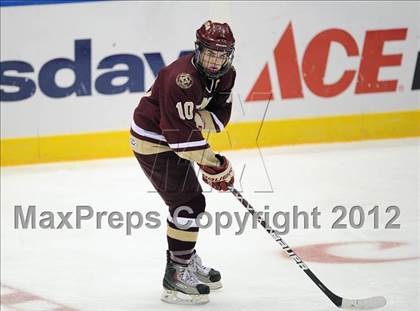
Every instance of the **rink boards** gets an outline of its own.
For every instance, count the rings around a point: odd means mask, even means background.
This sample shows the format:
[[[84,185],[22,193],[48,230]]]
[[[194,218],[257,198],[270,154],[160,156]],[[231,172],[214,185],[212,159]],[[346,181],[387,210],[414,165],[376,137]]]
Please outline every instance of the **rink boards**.
[[[128,135],[132,112],[142,95],[152,84],[160,69],[194,48],[195,29],[206,19],[229,21],[236,37],[235,64],[237,79],[233,95],[234,107],[230,124],[224,132],[210,137],[211,146],[218,151],[267,146],[420,136],[419,3],[390,3],[354,5],[347,3],[226,3],[209,6],[191,3],[167,3],[107,2],[1,7],[1,165],[7,165],[126,156],[130,155]],[[28,27],[21,27],[21,20],[27,21]]]

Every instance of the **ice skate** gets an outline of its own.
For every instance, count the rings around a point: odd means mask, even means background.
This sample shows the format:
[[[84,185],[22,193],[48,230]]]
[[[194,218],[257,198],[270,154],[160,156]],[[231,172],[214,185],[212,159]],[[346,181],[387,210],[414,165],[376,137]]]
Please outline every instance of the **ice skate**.
[[[195,253],[194,253],[191,258],[190,266],[192,267],[194,273],[200,282],[205,284],[209,286],[211,290],[216,290],[222,288],[221,277],[221,276],[220,272],[212,268],[204,266],[200,257]]]
[[[162,301],[174,304],[204,304],[209,302],[208,295],[210,291],[210,287],[200,282],[194,273],[191,265],[185,266],[168,261],[163,282],[164,289],[161,298]]]

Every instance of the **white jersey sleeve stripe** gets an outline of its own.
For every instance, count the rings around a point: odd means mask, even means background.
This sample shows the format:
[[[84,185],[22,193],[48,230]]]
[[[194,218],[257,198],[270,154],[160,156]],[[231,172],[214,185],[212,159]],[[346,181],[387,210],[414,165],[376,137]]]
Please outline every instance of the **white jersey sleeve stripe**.
[[[199,140],[201,141],[186,142],[182,143],[178,143],[168,144],[172,149],[176,149],[192,147],[205,146],[207,145],[207,141],[205,140]]]
[[[213,119],[221,132],[224,128],[224,126],[222,122],[217,118],[216,114],[215,114],[212,112],[210,112],[213,118]]]
[[[164,136],[154,132],[143,129],[137,126],[133,119],[131,127],[135,133],[142,136],[166,142],[166,138]]]

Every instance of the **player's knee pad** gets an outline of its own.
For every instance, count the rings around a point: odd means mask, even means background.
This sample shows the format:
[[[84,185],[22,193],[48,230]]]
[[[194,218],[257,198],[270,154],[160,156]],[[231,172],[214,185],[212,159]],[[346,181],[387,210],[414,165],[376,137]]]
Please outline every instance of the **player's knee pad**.
[[[194,218],[194,219],[201,213],[205,211],[206,202],[205,199],[204,195],[201,193],[196,196],[187,202],[183,203],[182,205],[172,206],[169,208],[170,214],[171,217]]]

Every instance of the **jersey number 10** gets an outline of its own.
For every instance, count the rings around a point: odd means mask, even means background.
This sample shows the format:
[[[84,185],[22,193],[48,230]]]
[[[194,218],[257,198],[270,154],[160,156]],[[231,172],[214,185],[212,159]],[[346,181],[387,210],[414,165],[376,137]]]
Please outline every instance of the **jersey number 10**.
[[[190,101],[188,101],[183,104],[181,103],[183,102],[178,102],[176,105],[179,115],[182,120],[192,120],[194,117],[193,113],[194,111],[194,103]]]

